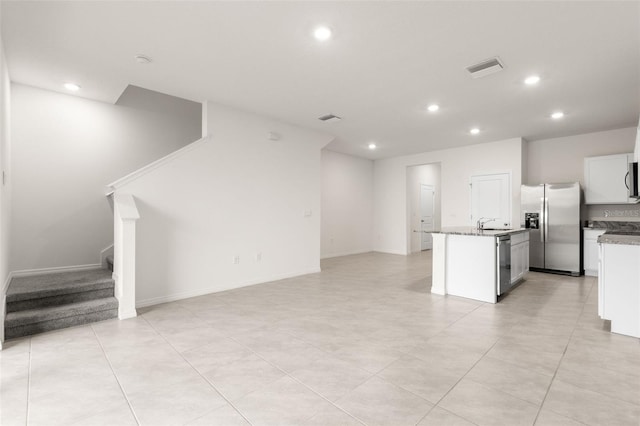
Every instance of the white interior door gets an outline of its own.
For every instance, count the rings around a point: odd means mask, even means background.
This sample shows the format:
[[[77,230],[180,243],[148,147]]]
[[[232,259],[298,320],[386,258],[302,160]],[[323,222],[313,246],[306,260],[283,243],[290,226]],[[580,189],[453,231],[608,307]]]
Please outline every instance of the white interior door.
[[[477,222],[480,218],[495,219],[485,224],[485,228],[511,228],[511,177],[509,173],[500,173],[502,174],[480,175],[471,177],[471,225],[476,226]]]
[[[421,231],[421,250],[427,250],[432,249],[432,236],[429,232],[434,231],[434,200],[435,194],[433,186],[424,184],[420,184],[420,209]]]

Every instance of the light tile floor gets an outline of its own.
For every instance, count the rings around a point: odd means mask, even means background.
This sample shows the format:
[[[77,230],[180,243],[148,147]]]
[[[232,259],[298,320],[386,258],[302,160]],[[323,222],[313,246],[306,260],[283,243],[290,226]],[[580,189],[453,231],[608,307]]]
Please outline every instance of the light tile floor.
[[[108,321],[8,342],[1,354],[1,425],[330,425],[634,425],[640,424],[640,340],[608,333],[608,324],[597,317],[597,279],[533,273],[496,306],[465,299],[430,295],[430,252],[405,257],[374,253],[323,260],[321,273],[141,309],[139,317],[124,321]]]

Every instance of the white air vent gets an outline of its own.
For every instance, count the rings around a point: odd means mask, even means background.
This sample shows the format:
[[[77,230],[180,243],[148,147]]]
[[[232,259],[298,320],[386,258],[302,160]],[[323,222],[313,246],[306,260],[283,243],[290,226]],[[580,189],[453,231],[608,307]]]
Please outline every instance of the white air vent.
[[[342,120],[340,119],[342,118],[332,114],[328,114],[320,117],[318,119],[325,122],[336,122]]]
[[[470,66],[466,68],[470,74],[472,78],[477,78],[481,77],[501,71],[505,67],[502,63],[499,58],[495,57],[481,62],[477,64]]]

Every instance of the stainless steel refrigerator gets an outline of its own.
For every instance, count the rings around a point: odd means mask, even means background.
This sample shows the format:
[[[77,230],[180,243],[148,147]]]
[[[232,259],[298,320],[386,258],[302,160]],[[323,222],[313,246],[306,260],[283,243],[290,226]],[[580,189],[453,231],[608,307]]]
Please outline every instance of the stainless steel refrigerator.
[[[581,203],[581,192],[579,183],[564,183],[560,184],[521,185],[521,226],[530,230],[529,254],[530,258],[530,269],[544,271],[565,273],[577,276],[582,274],[581,249],[581,217],[580,213]]]

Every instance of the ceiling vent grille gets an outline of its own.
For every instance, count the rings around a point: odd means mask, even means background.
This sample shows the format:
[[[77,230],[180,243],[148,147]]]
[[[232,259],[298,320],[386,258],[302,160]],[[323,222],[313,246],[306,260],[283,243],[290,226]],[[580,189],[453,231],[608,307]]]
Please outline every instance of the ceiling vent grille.
[[[332,114],[328,114],[320,117],[318,119],[325,122],[336,122],[341,120],[341,117]]]
[[[472,78],[478,78],[501,71],[504,67],[503,63],[502,63],[498,57],[496,57],[481,62],[477,64],[470,66],[466,68],[470,74]]]

